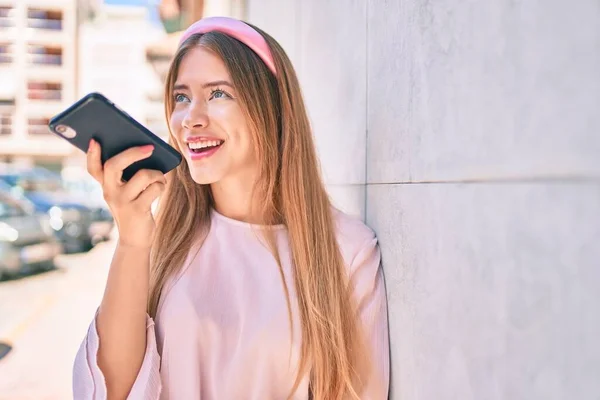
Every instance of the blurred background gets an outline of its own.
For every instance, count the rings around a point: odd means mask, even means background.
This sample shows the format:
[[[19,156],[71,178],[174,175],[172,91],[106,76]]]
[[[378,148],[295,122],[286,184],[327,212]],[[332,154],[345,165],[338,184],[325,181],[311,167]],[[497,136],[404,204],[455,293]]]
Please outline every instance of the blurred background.
[[[47,120],[90,91],[100,91],[162,138],[167,136],[162,103],[163,81],[181,31],[202,16],[225,15],[246,19],[272,34],[285,48],[297,69],[314,130],[325,182],[336,206],[361,218],[376,231],[381,245],[389,305],[392,377],[392,400],[483,399],[600,400],[600,34],[600,3],[596,0],[534,2],[507,0],[473,1],[211,0],[0,0],[0,400],[70,399],[72,360],[100,301],[116,237],[114,224],[97,185],[85,173],[83,154],[49,132]]]

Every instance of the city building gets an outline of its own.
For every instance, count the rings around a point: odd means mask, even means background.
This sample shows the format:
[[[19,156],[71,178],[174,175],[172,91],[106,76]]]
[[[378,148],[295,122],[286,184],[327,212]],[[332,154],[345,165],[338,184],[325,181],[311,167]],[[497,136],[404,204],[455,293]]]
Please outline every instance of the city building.
[[[64,159],[74,152],[72,146],[52,134],[47,127],[48,120],[74,101],[76,96],[77,67],[76,63],[77,51],[77,4],[76,0],[0,0],[0,161],[42,165],[54,170],[60,169]]]
[[[79,29],[79,97],[91,92],[100,92],[157,135],[166,138],[167,132],[163,108],[163,83],[146,56],[146,49],[149,44],[162,40],[166,35],[163,26],[150,22],[147,6],[104,5],[95,11],[94,18],[82,22]]]
[[[194,22],[203,17],[219,15],[220,16],[229,16],[237,18],[244,19],[245,13],[245,0],[160,0],[158,6],[160,18],[165,30],[169,35],[158,41],[150,43],[147,49],[147,58],[164,82],[171,59],[176,50],[181,33]]]
[[[49,131],[47,125],[51,117],[63,110],[86,93],[96,91],[103,93],[158,135],[166,139],[168,135],[163,108],[163,81],[181,31],[203,15],[230,15],[243,18],[244,2],[240,0],[223,1],[203,0],[162,0],[156,2],[163,25],[152,24],[148,17],[148,7],[140,6],[108,5],[99,0],[0,0],[0,161],[43,166],[55,171],[74,165],[81,166],[84,161],[83,154]]]

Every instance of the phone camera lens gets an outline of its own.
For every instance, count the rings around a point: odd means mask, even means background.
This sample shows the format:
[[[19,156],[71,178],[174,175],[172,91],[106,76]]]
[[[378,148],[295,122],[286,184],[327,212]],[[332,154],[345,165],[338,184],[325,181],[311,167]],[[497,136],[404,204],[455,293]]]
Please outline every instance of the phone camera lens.
[[[66,125],[61,124],[56,126],[55,131],[60,135],[68,139],[73,139],[76,135],[77,134],[75,130],[70,127]]]

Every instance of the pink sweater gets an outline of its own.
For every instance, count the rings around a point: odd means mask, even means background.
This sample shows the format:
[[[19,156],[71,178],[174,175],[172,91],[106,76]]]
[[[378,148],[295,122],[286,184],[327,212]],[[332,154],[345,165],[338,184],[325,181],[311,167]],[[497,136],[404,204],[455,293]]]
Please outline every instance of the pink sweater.
[[[141,400],[221,400],[286,399],[295,381],[301,343],[301,334],[287,233],[284,226],[276,226],[278,246],[290,295],[293,317],[293,329],[291,333],[284,289],[276,261],[257,234],[258,227],[234,220],[213,212],[211,229],[201,249],[191,252],[180,274],[165,287],[155,322],[147,317],[147,347],[143,363],[128,399]],[[371,376],[365,377],[368,384],[360,399],[387,399],[389,379],[389,352],[386,298],[378,245],[374,233],[359,220],[335,210],[338,242],[347,267],[355,298],[359,305],[360,318],[368,338],[374,366]],[[75,359],[73,385],[75,400],[106,399],[106,389],[103,375],[97,364],[99,340],[94,319]],[[308,399],[308,376],[305,376],[293,399]]]

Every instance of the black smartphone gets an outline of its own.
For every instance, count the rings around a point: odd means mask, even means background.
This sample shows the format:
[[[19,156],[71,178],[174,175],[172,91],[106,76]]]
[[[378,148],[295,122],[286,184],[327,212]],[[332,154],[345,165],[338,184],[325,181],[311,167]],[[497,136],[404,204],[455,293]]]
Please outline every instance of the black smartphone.
[[[53,117],[48,124],[51,131],[86,153],[90,140],[95,139],[101,146],[101,157],[102,163],[121,152],[132,147],[153,144],[155,149],[149,158],[134,163],[124,170],[122,179],[127,181],[137,172],[141,169],[152,169],[166,173],[177,167],[183,161],[180,153],[133,118],[100,93],[95,92],[86,95],[64,111]]]

